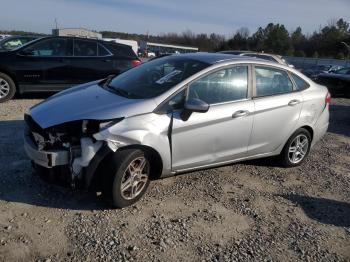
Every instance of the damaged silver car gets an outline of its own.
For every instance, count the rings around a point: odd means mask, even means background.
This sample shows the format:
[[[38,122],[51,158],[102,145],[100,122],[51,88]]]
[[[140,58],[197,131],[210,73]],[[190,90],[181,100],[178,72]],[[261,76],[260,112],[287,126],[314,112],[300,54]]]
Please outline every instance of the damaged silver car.
[[[244,160],[278,155],[282,165],[289,167],[297,166],[304,161],[310,149],[325,133],[328,127],[330,98],[327,88],[316,84],[299,72],[289,67],[254,58],[238,57],[222,54],[197,53],[163,57],[143,64],[117,76],[77,86],[57,94],[30,109],[26,114],[25,149],[34,166],[43,177],[61,181],[75,187],[92,189],[99,191],[116,207],[124,207],[133,204],[143,196],[151,180],[189,171],[223,165]]]

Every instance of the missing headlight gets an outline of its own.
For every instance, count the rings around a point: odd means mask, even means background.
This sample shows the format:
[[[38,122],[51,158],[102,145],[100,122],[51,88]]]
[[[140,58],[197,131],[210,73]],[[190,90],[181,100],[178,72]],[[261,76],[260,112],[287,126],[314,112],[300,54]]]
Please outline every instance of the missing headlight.
[[[82,132],[85,134],[93,134],[108,128],[124,119],[122,118],[116,118],[118,119],[100,120],[83,120],[82,123]]]

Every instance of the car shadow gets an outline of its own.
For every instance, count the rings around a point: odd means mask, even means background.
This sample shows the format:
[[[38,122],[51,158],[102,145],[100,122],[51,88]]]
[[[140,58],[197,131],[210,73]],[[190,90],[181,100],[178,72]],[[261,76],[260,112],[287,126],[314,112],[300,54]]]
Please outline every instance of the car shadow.
[[[350,106],[342,105],[330,105],[330,120],[328,132],[346,136],[350,137]]]
[[[58,92],[40,92],[38,93],[33,93],[17,94],[15,95],[15,99],[20,99],[18,100],[25,99],[46,99]]]
[[[241,164],[253,166],[271,167],[282,167],[278,158],[278,156],[270,156],[272,157],[267,157],[255,159],[243,161],[244,162],[238,162]]]
[[[324,224],[337,226],[340,227],[350,227],[350,203],[344,202],[323,198],[305,196],[301,195],[291,194],[289,195],[278,195],[296,204],[301,207],[309,218],[317,221]]]
[[[10,121],[0,121],[0,201],[22,203],[30,205],[73,210],[102,210],[110,208],[102,198],[95,193],[58,186],[48,183],[42,180],[33,169],[30,161],[26,155],[24,150],[22,137],[24,124],[24,120],[14,120]]]

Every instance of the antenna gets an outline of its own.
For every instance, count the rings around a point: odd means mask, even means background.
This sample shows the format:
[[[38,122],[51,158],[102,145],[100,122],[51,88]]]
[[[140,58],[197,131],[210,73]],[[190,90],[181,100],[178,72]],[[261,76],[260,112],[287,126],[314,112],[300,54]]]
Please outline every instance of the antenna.
[[[57,18],[54,19],[55,24],[55,28],[58,29],[58,25]]]

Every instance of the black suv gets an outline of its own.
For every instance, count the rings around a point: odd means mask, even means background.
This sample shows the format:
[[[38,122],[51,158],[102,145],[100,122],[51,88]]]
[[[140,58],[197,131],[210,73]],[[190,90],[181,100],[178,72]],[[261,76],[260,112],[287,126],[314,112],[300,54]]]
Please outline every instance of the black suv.
[[[126,45],[99,40],[71,37],[44,37],[7,52],[0,52],[0,102],[6,101],[12,98],[16,92],[22,93],[31,92],[41,92],[45,91],[53,92],[60,91],[74,85],[104,78],[113,74],[115,75],[141,63],[139,59],[130,46]]]

